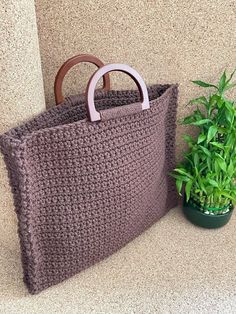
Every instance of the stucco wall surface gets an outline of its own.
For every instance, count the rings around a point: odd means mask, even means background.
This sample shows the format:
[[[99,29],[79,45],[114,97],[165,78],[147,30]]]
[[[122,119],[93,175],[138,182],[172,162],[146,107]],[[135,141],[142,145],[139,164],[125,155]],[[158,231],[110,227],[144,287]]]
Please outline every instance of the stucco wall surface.
[[[202,92],[189,81],[196,79],[215,81],[225,68],[232,70],[236,65],[236,2],[232,0],[204,0],[200,1],[156,0],[141,1],[137,0],[101,0],[97,1],[93,0],[60,0],[55,2],[46,0],[36,0],[38,27],[47,106],[54,105],[53,86],[54,78],[59,67],[68,58],[79,53],[91,53],[99,57],[105,62],[114,62],[127,63],[140,72],[147,84],[171,82],[180,83],[180,93],[178,113],[178,118],[184,115],[191,109],[186,106],[187,100]],[[69,72],[65,79],[63,90],[66,95],[78,93],[84,90],[88,79],[96,67],[85,64],[77,67]],[[122,74],[112,73],[112,88],[136,87],[131,79]],[[178,127],[177,146],[177,155],[179,156],[184,147],[180,135],[187,130]]]
[[[0,134],[15,126],[43,110],[45,110],[45,102],[39,48],[34,3],[32,0],[2,0],[0,7],[0,94],[1,98],[0,109]],[[17,236],[16,231],[15,217],[13,205],[12,196],[8,182],[7,174],[4,162],[1,153],[0,155],[0,239],[4,239],[4,243],[7,248],[8,244],[16,243]]]

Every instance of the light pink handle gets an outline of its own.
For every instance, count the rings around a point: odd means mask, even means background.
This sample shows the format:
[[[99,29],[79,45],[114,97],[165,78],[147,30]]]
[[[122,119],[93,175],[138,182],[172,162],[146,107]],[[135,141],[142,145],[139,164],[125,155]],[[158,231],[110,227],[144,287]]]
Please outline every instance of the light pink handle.
[[[123,64],[107,64],[96,71],[91,78],[88,83],[86,92],[87,102],[87,108],[90,121],[100,121],[101,117],[100,113],[96,110],[94,102],[94,94],[96,86],[100,78],[104,76],[107,73],[113,71],[119,71],[123,72],[127,74],[134,80],[137,85],[138,88],[141,95],[142,106],[142,110],[148,109],[150,108],[149,101],[148,93],[146,85],[142,78],[137,71],[130,67],[130,66]]]

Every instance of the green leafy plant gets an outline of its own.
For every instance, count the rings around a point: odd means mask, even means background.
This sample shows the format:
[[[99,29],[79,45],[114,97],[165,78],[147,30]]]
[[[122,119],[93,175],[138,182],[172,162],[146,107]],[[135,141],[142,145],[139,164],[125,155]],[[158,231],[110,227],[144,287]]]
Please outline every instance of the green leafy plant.
[[[211,88],[214,92],[207,97],[203,96],[197,98],[190,101],[188,105],[194,105],[195,109],[193,113],[183,119],[180,124],[197,127],[199,131],[197,138],[185,134],[183,139],[187,142],[189,150],[184,154],[184,160],[171,174],[176,180],[177,189],[180,194],[184,189],[187,202],[191,202],[197,204],[197,208],[208,214],[221,214],[229,211],[232,205],[236,203],[236,110],[234,101],[227,99],[224,93],[236,85],[231,82],[235,71],[228,77],[225,70],[217,85],[212,84],[201,81],[193,81],[193,83],[204,88]]]

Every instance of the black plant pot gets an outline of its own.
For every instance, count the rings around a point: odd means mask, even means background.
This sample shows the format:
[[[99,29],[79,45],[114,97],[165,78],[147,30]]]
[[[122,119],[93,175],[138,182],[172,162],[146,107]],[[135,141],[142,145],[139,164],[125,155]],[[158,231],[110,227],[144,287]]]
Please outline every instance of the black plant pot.
[[[233,210],[233,208],[228,212],[224,214],[216,215],[212,215],[206,214],[202,212],[195,206],[190,202],[186,202],[185,198],[184,197],[183,206],[183,211],[186,218],[194,224],[204,228],[211,228],[209,229],[217,228],[221,227],[227,224],[231,217]]]

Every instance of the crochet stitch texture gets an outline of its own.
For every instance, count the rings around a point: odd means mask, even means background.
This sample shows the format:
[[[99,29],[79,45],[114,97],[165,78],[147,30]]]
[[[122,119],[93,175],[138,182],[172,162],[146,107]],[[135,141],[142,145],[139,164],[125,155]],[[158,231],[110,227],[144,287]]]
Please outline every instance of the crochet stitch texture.
[[[85,99],[83,95],[68,97],[62,104],[43,113],[26,123],[0,136],[0,145],[7,167],[13,194],[18,221],[18,229],[21,245],[24,280],[30,293],[36,293],[71,276],[108,256],[126,244],[155,222],[177,203],[177,195],[174,180],[168,175],[175,165],[175,139],[177,98],[178,90],[177,85],[155,85],[148,88],[150,103],[150,110],[136,111],[140,97],[138,91],[96,91],[95,96],[96,109],[101,110],[102,121],[92,123],[86,118]]]

